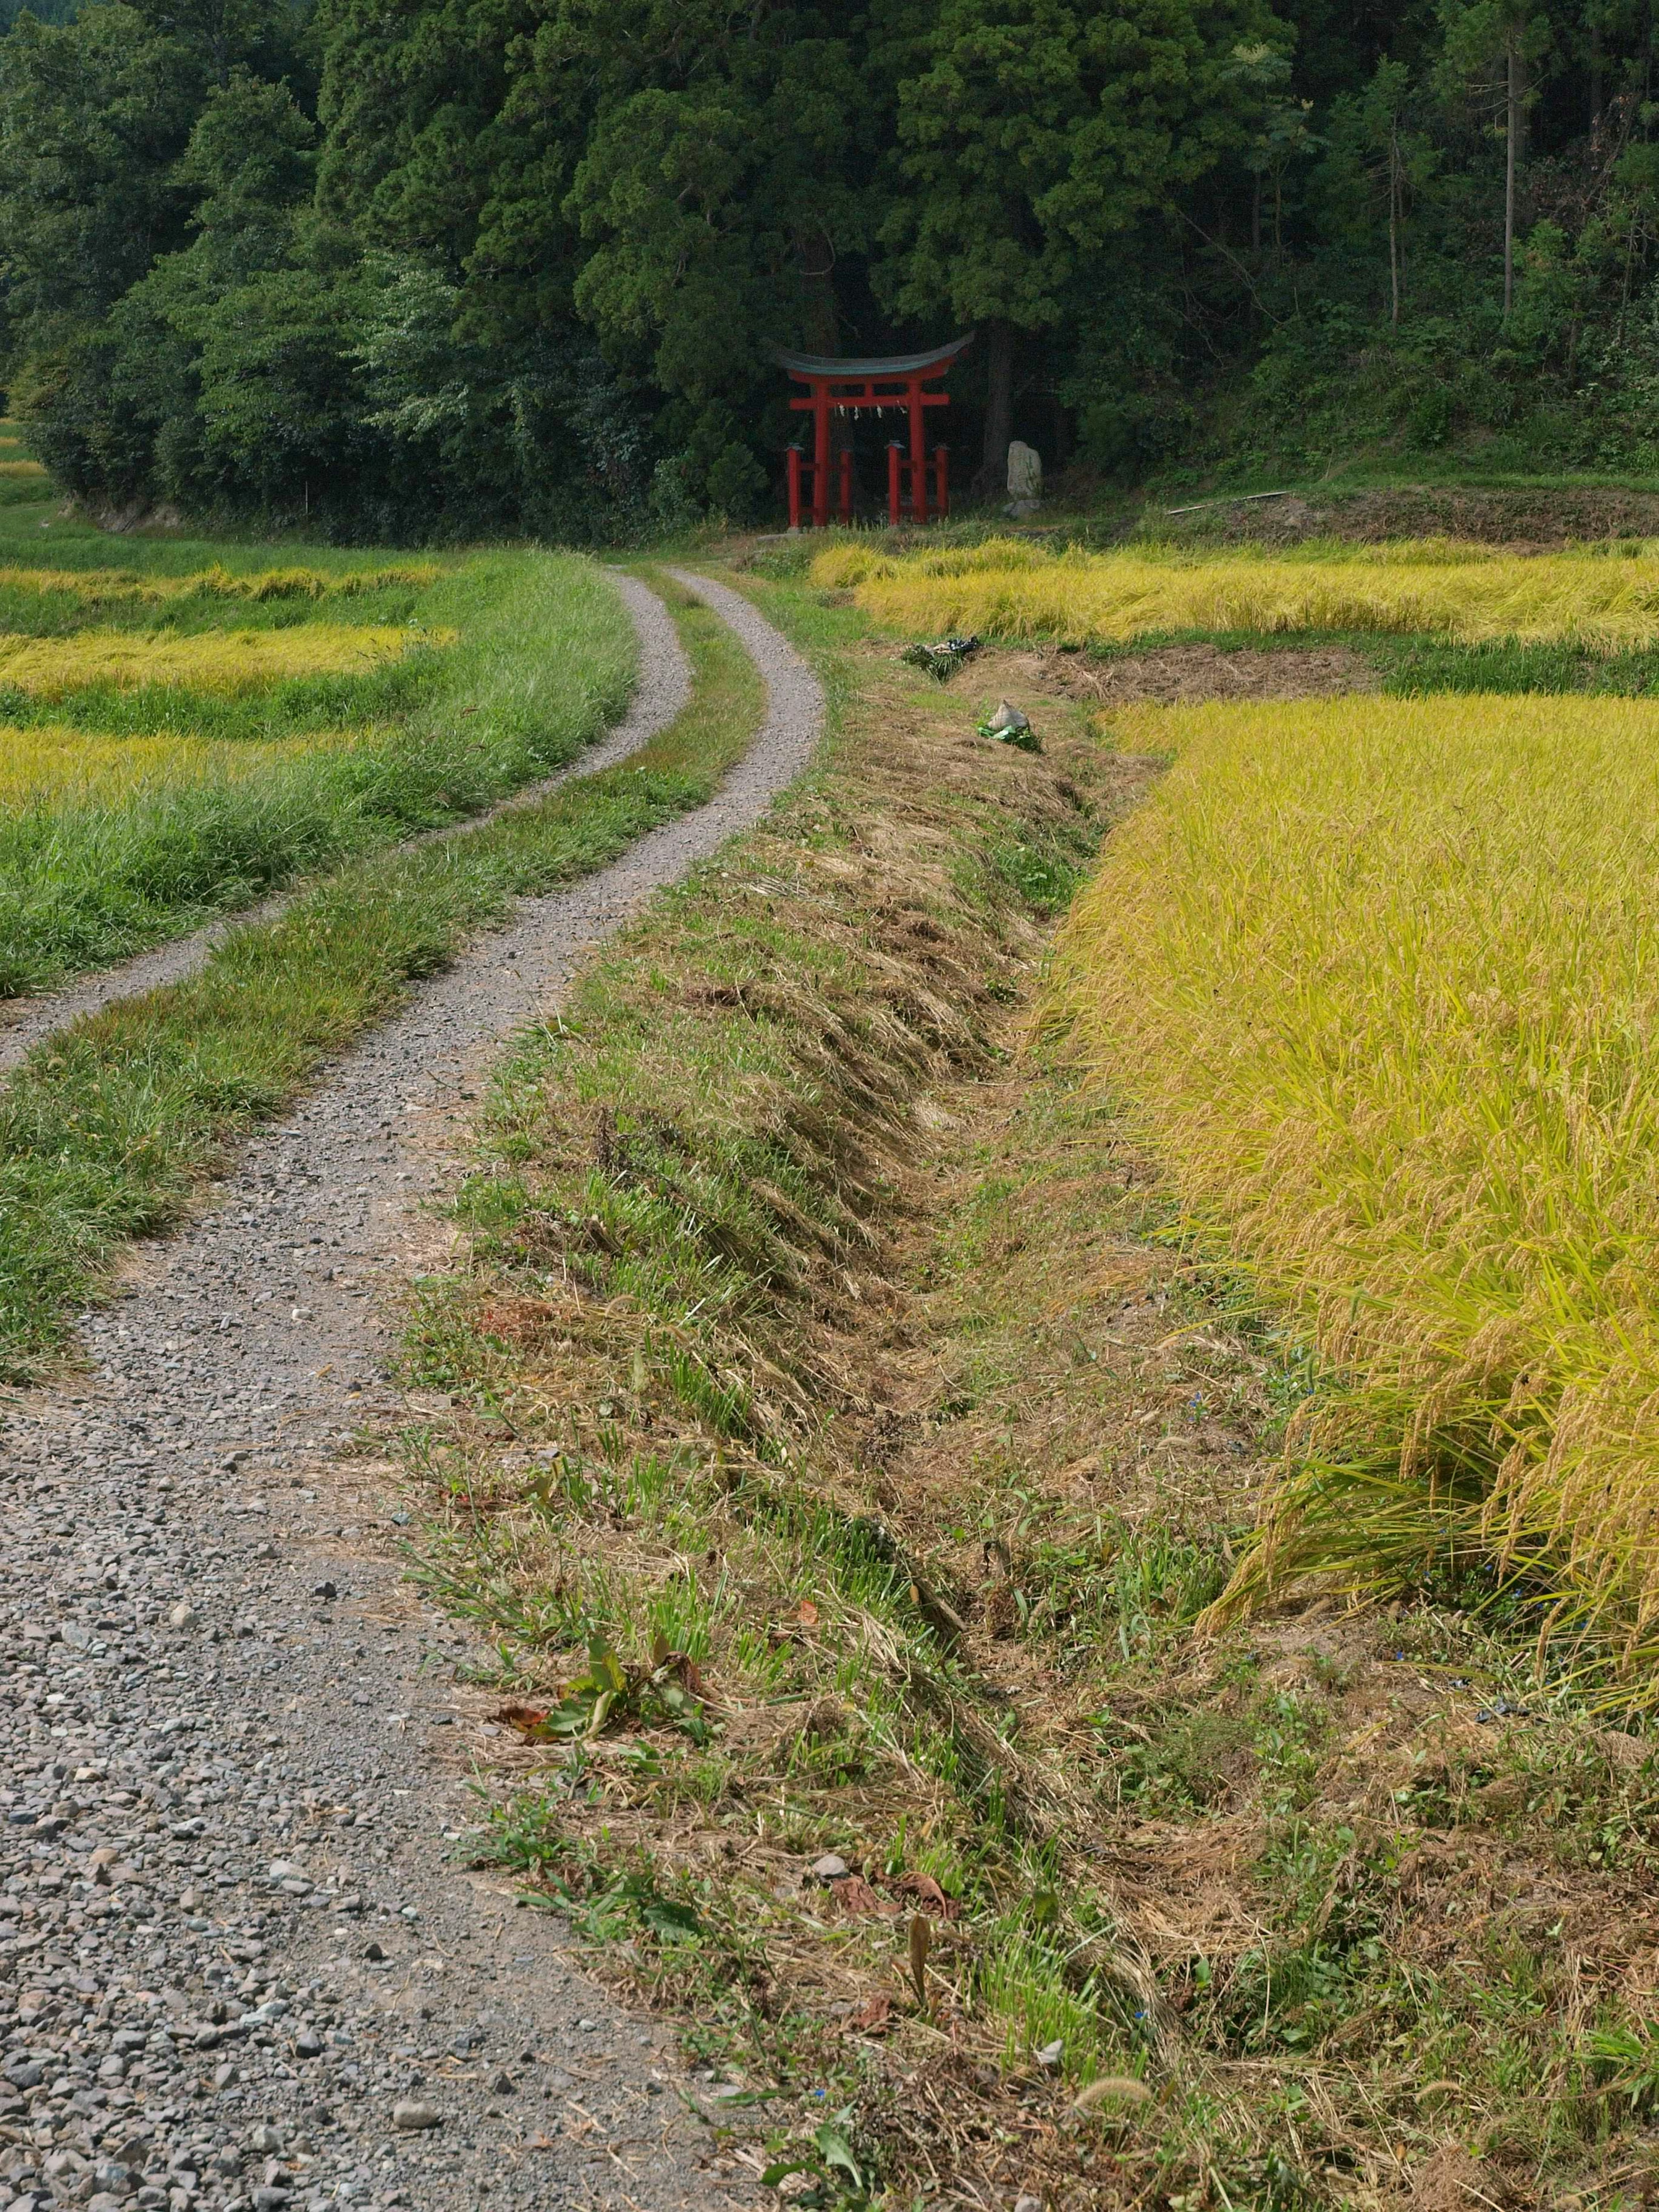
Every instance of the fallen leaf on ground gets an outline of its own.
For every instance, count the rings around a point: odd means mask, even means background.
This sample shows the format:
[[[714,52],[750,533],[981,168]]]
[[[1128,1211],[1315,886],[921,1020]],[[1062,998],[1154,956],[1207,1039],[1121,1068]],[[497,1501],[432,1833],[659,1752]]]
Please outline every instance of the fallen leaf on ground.
[[[820,1618],[818,1609],[811,1601],[806,1600],[801,1602],[798,1610],[797,1620],[801,1626],[811,1626],[817,1625]]]
[[[885,2033],[890,2024],[891,1999],[888,1992],[879,1991],[872,1994],[859,2009],[847,2020],[847,2032],[876,2034]]]
[[[880,1896],[861,1875],[848,1875],[832,1882],[830,1894],[841,1909],[850,1914],[874,1913],[887,1917],[896,1917],[900,1908]]]
[[[919,2002],[925,2006],[927,2002],[926,1962],[931,1948],[932,1936],[929,1923],[919,1914],[911,1917],[908,1932],[908,1954],[912,1978]]]
[[[540,1730],[547,1717],[546,1711],[519,1705],[507,1705],[500,1709],[493,1717],[495,1721],[511,1727],[527,1736],[534,1736]]]

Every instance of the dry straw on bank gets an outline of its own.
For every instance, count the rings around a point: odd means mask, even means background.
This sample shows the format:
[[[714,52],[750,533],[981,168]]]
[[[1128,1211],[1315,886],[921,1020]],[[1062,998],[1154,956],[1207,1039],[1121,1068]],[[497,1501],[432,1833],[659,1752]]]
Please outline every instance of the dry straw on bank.
[[[1100,1076],[1133,1099],[1189,1210],[1310,1335],[1348,1388],[1322,1399],[1293,1439],[1300,1465],[1232,1595],[1236,1601],[1309,1570],[1373,1586],[1411,1581],[1437,1553],[1534,1571],[1560,1602],[1553,1625],[1620,1626],[1628,1656],[1659,1644],[1659,706],[1644,702],[1510,697],[1364,699],[1136,709],[1120,721],[1124,744],[1177,753],[1167,781],[1118,834],[1061,939],[1049,1009]]]
[[[1360,631],[1432,635],[1469,645],[1502,639],[1579,644],[1601,652],[1659,643],[1659,560],[1644,544],[1627,559],[1602,550],[1523,557],[1489,547],[1422,542],[1383,548],[1317,548],[1294,556],[1233,553],[1223,558],[1137,553],[1052,556],[1024,542],[994,539],[979,546],[888,557],[858,544],[832,548],[814,562],[813,580],[830,588],[854,588],[859,605],[888,627],[921,635],[963,630],[1012,638],[1114,643],[1149,634],[1185,631]]]
[[[273,630],[218,630],[186,635],[89,629],[68,637],[0,636],[0,685],[51,700],[84,686],[168,684],[220,696],[249,693],[281,679],[323,674],[365,673],[398,659],[416,646],[453,643],[455,633],[310,622]]]

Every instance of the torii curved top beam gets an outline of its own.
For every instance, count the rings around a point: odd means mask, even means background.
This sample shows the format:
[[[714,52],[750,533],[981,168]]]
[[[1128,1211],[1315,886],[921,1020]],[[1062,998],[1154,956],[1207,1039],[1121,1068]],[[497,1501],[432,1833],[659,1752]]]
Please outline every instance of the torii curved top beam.
[[[838,382],[908,378],[945,368],[973,343],[977,333],[972,331],[944,345],[922,353],[901,356],[863,358],[824,357],[801,354],[775,345],[770,349],[774,359],[791,375],[805,382],[826,378]]]

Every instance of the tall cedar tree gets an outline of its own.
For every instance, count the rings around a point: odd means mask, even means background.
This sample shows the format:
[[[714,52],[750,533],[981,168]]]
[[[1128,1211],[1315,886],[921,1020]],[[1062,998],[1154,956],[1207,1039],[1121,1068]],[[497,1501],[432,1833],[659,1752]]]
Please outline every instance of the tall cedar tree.
[[[0,43],[0,377],[61,483],[94,501],[293,521],[347,535],[524,530],[595,539],[770,507],[793,421],[769,346],[872,352],[982,331],[951,387],[987,492],[998,489],[1011,433],[1130,477],[1180,460],[1322,467],[1334,453],[1483,441],[1487,461],[1659,469],[1659,0],[88,0],[69,21],[21,15]]]

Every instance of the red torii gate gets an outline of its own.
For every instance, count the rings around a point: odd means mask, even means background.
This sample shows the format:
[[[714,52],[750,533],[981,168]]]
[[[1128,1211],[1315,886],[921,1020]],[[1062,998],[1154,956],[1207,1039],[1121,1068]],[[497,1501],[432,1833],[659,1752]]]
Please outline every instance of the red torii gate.
[[[975,337],[973,331],[923,354],[878,359],[839,359],[794,354],[775,347],[774,356],[792,379],[809,386],[810,396],[792,398],[791,409],[814,416],[814,457],[808,461],[797,444],[787,453],[790,529],[796,532],[802,525],[804,492],[810,490],[811,523],[820,529],[829,526],[831,476],[830,422],[831,410],[895,410],[908,416],[908,454],[896,440],[888,448],[889,521],[896,527],[906,512],[918,524],[929,520],[928,458],[925,451],[924,410],[949,405],[948,394],[924,387],[943,377]],[[942,517],[949,512],[948,450],[943,444],[934,447],[933,511]],[[851,522],[853,507],[852,453],[845,448],[840,457],[837,507],[842,522]]]

